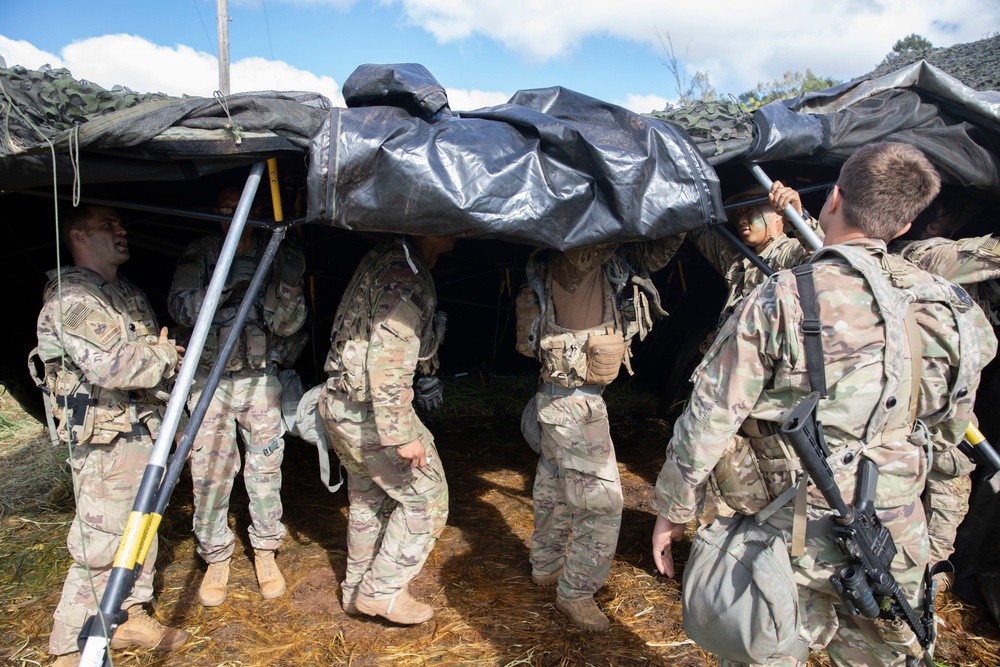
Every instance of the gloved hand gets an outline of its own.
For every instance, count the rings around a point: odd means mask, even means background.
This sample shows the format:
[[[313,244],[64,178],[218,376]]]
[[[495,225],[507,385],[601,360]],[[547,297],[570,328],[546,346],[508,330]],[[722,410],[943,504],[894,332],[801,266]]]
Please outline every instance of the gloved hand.
[[[233,292],[244,292],[249,285],[256,271],[258,264],[258,260],[253,257],[246,256],[234,258],[228,274],[224,289]]]
[[[439,408],[443,402],[444,383],[439,377],[431,375],[426,375],[418,378],[414,384],[414,397],[413,402],[416,407],[422,411],[433,411]]]
[[[290,287],[298,287],[302,282],[305,269],[305,257],[301,248],[296,244],[286,241],[289,245],[285,246],[279,258],[281,261],[281,281],[286,285]]]

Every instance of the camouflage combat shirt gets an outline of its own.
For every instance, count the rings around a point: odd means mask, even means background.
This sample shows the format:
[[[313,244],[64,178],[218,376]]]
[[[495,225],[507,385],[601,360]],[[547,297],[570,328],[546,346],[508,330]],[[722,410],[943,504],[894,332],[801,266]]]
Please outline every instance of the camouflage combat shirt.
[[[421,423],[412,405],[414,377],[419,365],[424,364],[423,370],[429,371],[437,367],[433,352],[441,341],[435,341],[433,322],[437,299],[435,286],[429,269],[418,251],[401,238],[376,246],[361,261],[345,292],[335,317],[331,335],[331,346],[324,367],[329,375],[328,386],[333,391],[346,392],[353,401],[371,404],[381,442],[385,446],[402,446],[420,437]]]
[[[62,295],[60,300],[58,274],[52,270],[44,292],[44,304],[38,318],[37,329],[39,355],[46,366],[46,385],[57,393],[88,394],[98,400],[94,439],[100,445],[102,425],[109,429],[103,437],[105,445],[116,432],[128,431],[131,425],[161,408],[145,391],[130,400],[129,391],[154,388],[173,375],[179,358],[173,344],[158,344],[159,328],[146,296],[123,276],[119,275],[117,284],[110,283],[94,271],[80,267],[68,267],[61,270]],[[64,410],[53,405],[54,416],[63,422]],[[66,425],[60,422],[59,432],[64,438]],[[53,374],[64,378],[56,389],[57,381]],[[72,382],[82,382],[83,386],[74,388]]]

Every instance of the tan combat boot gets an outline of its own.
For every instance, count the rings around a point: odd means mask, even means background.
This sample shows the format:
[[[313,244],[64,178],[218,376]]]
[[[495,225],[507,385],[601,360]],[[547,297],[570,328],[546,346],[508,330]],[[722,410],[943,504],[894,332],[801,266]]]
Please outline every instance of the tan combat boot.
[[[531,578],[532,582],[537,586],[544,587],[549,587],[557,585],[558,581],[564,570],[564,566],[560,566],[557,570],[551,573],[532,573]]]
[[[119,649],[136,646],[148,649],[158,648],[164,650],[170,650],[180,647],[187,641],[189,634],[183,630],[164,626],[148,615],[141,605],[134,605],[128,609],[128,620],[120,626],[115,631],[110,642],[110,648]]]
[[[341,585],[341,603],[343,611],[347,614],[352,615],[357,615],[359,612],[357,605],[358,592],[356,587],[350,587]]]
[[[281,596],[286,590],[286,582],[275,562],[275,551],[255,550],[255,570],[263,599],[272,599]]]
[[[209,563],[198,593],[198,598],[202,605],[208,607],[213,607],[221,605],[226,600],[228,578],[230,573],[230,558],[216,563]]]
[[[395,623],[406,625],[415,625],[429,620],[434,616],[432,607],[416,600],[409,595],[407,588],[403,588],[394,597],[382,599],[375,599],[359,592],[356,598],[356,609],[370,616],[380,616]]]
[[[78,667],[81,657],[80,652],[74,652],[72,653],[56,656],[50,667]]]
[[[592,597],[568,601],[563,600],[557,597],[556,602],[556,608],[568,617],[579,628],[586,631],[607,631],[610,627],[610,621],[597,606]]]

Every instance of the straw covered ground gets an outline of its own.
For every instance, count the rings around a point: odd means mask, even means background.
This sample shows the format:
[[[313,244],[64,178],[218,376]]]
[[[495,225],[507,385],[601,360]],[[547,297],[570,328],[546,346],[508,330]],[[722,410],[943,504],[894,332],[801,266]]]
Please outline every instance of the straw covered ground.
[[[244,542],[237,548],[227,602],[215,609],[202,608],[195,596],[205,567],[194,553],[189,478],[179,484],[161,529],[156,616],[163,622],[184,627],[194,636],[182,650],[172,653],[114,651],[114,664],[133,665],[252,667],[306,665],[519,665],[558,666],[707,665],[715,663],[686,637],[681,626],[679,582],[655,574],[648,543],[653,522],[648,500],[672,425],[661,418],[657,398],[614,386],[607,395],[625,492],[623,529],[612,573],[596,599],[613,620],[611,631],[591,636],[573,629],[554,607],[554,590],[532,586],[527,558],[531,527],[531,486],[536,459],[520,436],[518,425],[521,408],[531,391],[532,380],[498,378],[488,390],[472,378],[448,382],[445,408],[430,421],[447,471],[451,496],[449,523],[420,576],[410,585],[415,595],[433,603],[437,616],[422,626],[401,627],[367,617],[348,617],[339,607],[337,582],[343,577],[345,557],[346,493],[331,494],[320,484],[314,450],[294,439],[287,444],[283,495],[288,538],[277,560],[288,580],[288,593],[272,602],[260,599],[245,538],[248,516],[243,488],[235,490],[230,518]],[[45,665],[49,626],[69,560],[64,542],[73,502],[64,453],[51,445],[43,428],[3,395],[0,399],[0,653],[5,665]],[[1000,632],[988,615],[945,593],[937,598],[944,623],[938,663],[950,666],[994,664],[1000,649]],[[810,661],[812,667],[829,664],[822,655]]]

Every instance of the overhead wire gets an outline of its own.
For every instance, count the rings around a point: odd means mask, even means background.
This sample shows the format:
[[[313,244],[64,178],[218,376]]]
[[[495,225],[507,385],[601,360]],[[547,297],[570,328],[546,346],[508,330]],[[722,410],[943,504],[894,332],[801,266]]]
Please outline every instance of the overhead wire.
[[[203,18],[201,14],[200,9],[198,6],[198,0],[192,0],[205,34],[206,39],[209,44],[210,51],[214,52],[218,59],[218,49],[216,43],[212,41]]]

